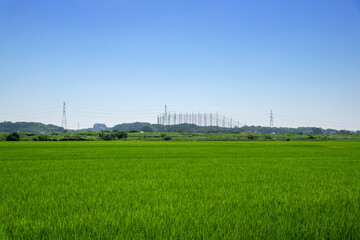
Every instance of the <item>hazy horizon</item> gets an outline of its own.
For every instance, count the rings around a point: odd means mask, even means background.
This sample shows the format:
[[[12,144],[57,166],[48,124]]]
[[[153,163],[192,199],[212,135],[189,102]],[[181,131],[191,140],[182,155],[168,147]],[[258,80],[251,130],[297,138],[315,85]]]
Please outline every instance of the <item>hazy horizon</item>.
[[[203,112],[224,114],[243,124],[269,126],[270,110],[274,111],[274,127],[316,127],[352,130],[360,129],[360,38],[360,0],[330,1],[236,1],[100,1],[17,1],[3,0],[0,4],[0,121],[15,121],[39,122],[61,126],[63,101],[66,101],[67,125],[69,129],[89,128],[95,123],[103,123],[111,127],[117,124],[138,121],[156,123],[158,114],[163,113],[165,103],[169,112]]]

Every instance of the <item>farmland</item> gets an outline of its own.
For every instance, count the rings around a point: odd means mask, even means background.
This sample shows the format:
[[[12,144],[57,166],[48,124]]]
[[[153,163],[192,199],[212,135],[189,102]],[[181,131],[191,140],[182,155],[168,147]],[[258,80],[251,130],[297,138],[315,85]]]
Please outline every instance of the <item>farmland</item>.
[[[13,238],[37,239],[59,238],[87,239],[91,238],[110,239],[122,238],[143,239],[155,238],[196,239],[288,238],[327,238],[331,239],[360,238],[360,142],[309,141],[223,142],[153,141],[149,142],[139,141],[39,142],[24,141],[20,142],[0,142],[0,239]]]
[[[98,133],[94,132],[58,133],[60,132],[44,133],[31,133],[19,132],[20,141],[102,141],[100,140],[109,141],[117,140],[138,141],[161,141],[165,140],[180,141],[360,141],[360,134],[356,133],[352,134],[263,134],[248,132],[219,133],[206,133],[184,132],[148,132],[144,133],[138,132],[131,132],[133,131],[126,132],[127,137],[119,139],[115,136],[124,132],[117,132],[103,131]],[[0,141],[6,141],[6,136],[12,133],[0,133]]]

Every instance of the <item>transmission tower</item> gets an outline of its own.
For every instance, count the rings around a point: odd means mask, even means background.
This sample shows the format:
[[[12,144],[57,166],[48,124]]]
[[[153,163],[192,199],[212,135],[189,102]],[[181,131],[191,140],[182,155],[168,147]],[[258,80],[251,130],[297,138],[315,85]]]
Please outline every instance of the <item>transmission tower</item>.
[[[165,127],[167,124],[168,120],[167,105],[165,105],[164,121],[163,126],[163,131],[165,132],[166,131],[166,127]]]
[[[66,114],[66,106],[64,101],[63,104],[63,108],[62,123],[62,127],[65,129],[67,129]]]
[[[273,113],[271,109],[270,114],[270,128],[273,128]]]

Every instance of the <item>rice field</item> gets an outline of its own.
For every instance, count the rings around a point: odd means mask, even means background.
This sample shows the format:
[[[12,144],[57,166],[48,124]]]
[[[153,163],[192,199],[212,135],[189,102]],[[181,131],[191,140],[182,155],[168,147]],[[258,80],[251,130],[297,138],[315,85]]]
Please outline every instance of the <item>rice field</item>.
[[[0,142],[0,239],[257,239],[360,239],[360,142],[169,142],[114,141],[110,142]]]

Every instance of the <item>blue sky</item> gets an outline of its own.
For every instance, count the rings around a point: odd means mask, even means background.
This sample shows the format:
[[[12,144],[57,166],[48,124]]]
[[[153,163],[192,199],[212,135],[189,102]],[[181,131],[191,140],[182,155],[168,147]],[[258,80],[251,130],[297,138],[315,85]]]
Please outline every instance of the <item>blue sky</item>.
[[[156,122],[156,115],[162,113],[165,103],[170,111],[199,112],[219,112],[248,125],[269,125],[269,111],[274,110],[274,126],[311,126],[340,129],[360,129],[360,0],[276,1],[245,0],[229,1],[161,1],[112,0],[94,1],[89,0],[55,1],[0,0],[0,121],[34,121],[61,125],[62,102],[66,100],[68,127],[76,129],[79,122],[81,128],[90,127],[93,123],[100,122],[112,126],[118,123],[138,121]]]

